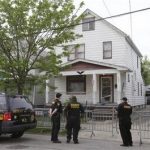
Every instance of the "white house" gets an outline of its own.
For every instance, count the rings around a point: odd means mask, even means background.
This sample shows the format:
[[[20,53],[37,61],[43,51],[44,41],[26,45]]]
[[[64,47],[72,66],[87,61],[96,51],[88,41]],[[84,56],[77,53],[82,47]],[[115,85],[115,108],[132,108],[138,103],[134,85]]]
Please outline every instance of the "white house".
[[[55,78],[55,82],[54,83],[56,88],[55,92],[59,92],[63,94],[62,100],[66,100],[72,95],[76,95],[78,100],[82,103],[95,104],[103,103],[107,104],[120,103],[121,97],[125,96],[129,99],[129,103],[133,106],[141,105],[145,104],[144,91],[144,85],[143,80],[141,74],[141,65],[140,61],[142,56],[140,52],[128,35],[123,32],[90,10],[88,9],[84,12],[86,16],[82,21],[81,25],[76,26],[74,31],[84,36],[70,43],[66,43],[71,54],[69,56],[62,59],[63,61],[61,75]],[[48,95],[50,94],[48,89],[46,91],[47,103],[49,98]],[[57,48],[57,53],[61,52],[61,48]]]

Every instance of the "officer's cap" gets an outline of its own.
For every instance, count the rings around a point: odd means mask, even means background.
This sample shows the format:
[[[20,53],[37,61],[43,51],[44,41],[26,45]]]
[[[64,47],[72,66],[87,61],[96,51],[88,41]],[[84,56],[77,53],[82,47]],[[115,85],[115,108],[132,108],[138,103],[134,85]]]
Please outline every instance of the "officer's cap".
[[[127,97],[124,97],[120,100],[127,101]]]
[[[56,98],[59,98],[63,95],[61,93],[56,93]]]

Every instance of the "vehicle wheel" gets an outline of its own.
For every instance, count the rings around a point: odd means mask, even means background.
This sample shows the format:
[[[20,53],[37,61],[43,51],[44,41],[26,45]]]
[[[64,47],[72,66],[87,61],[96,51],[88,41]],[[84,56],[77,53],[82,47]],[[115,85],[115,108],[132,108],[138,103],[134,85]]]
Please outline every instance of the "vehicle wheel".
[[[22,131],[18,132],[16,132],[11,135],[11,138],[21,138],[19,137],[23,136],[24,132]]]

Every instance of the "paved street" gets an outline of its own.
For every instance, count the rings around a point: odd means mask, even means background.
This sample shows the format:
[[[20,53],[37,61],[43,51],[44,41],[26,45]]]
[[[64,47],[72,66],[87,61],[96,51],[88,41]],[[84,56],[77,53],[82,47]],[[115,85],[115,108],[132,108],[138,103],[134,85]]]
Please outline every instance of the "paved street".
[[[54,144],[48,139],[51,138],[47,135],[43,135],[25,134],[22,138],[18,139],[12,139],[8,137],[0,137],[0,148],[3,150],[15,150],[13,149],[24,150],[26,149],[31,150],[121,150],[125,149],[130,150],[130,149],[135,150],[149,150],[150,144],[150,139],[149,142],[144,143],[140,146],[138,141],[134,141],[134,146],[132,147],[122,147],[120,146],[121,142],[118,135],[117,139],[116,137],[108,136],[105,137],[104,134],[102,134],[100,139],[99,136],[101,136],[97,134],[91,140],[89,136],[90,134],[91,133],[87,134],[87,137],[83,137],[86,135],[82,133],[81,133],[79,138],[80,144],[76,144],[72,143],[68,144],[67,145],[65,137],[60,137],[60,140],[63,142],[60,144]]]

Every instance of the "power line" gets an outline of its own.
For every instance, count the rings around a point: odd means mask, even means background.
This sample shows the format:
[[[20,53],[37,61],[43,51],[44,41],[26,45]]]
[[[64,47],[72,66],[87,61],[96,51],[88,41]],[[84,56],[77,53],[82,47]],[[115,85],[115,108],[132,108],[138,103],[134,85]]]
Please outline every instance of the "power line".
[[[109,19],[114,18],[115,18],[127,15],[136,13],[141,12],[148,10],[150,10],[150,7],[146,7],[148,8],[145,8],[133,11],[128,12],[115,15],[114,15],[107,17],[94,20],[80,23],[76,24],[72,24],[67,26],[58,27],[54,28],[51,28],[49,31],[57,30],[67,29],[68,28],[77,26],[88,23],[100,21]],[[48,31],[48,30],[44,31],[43,31],[39,33],[38,34],[48,32]],[[29,35],[33,34],[37,34],[36,32],[32,33]],[[26,35],[27,36],[30,34]]]
[[[111,14],[104,0],[102,0],[105,7],[109,15],[110,17],[111,15]]]
[[[150,10],[150,7],[146,7],[148,8],[138,9],[140,10],[131,11],[124,13],[119,14],[110,16],[108,17],[98,19],[90,21],[80,23],[76,24],[74,24],[66,26],[59,27],[51,29],[52,30],[58,30],[67,28],[77,26],[88,23],[100,21],[109,19],[123,16],[136,13],[141,12],[148,10]]]
[[[131,37],[132,39],[132,32],[133,34],[132,27],[132,14],[130,14],[130,27]],[[131,1],[129,0],[129,10],[131,13]]]

